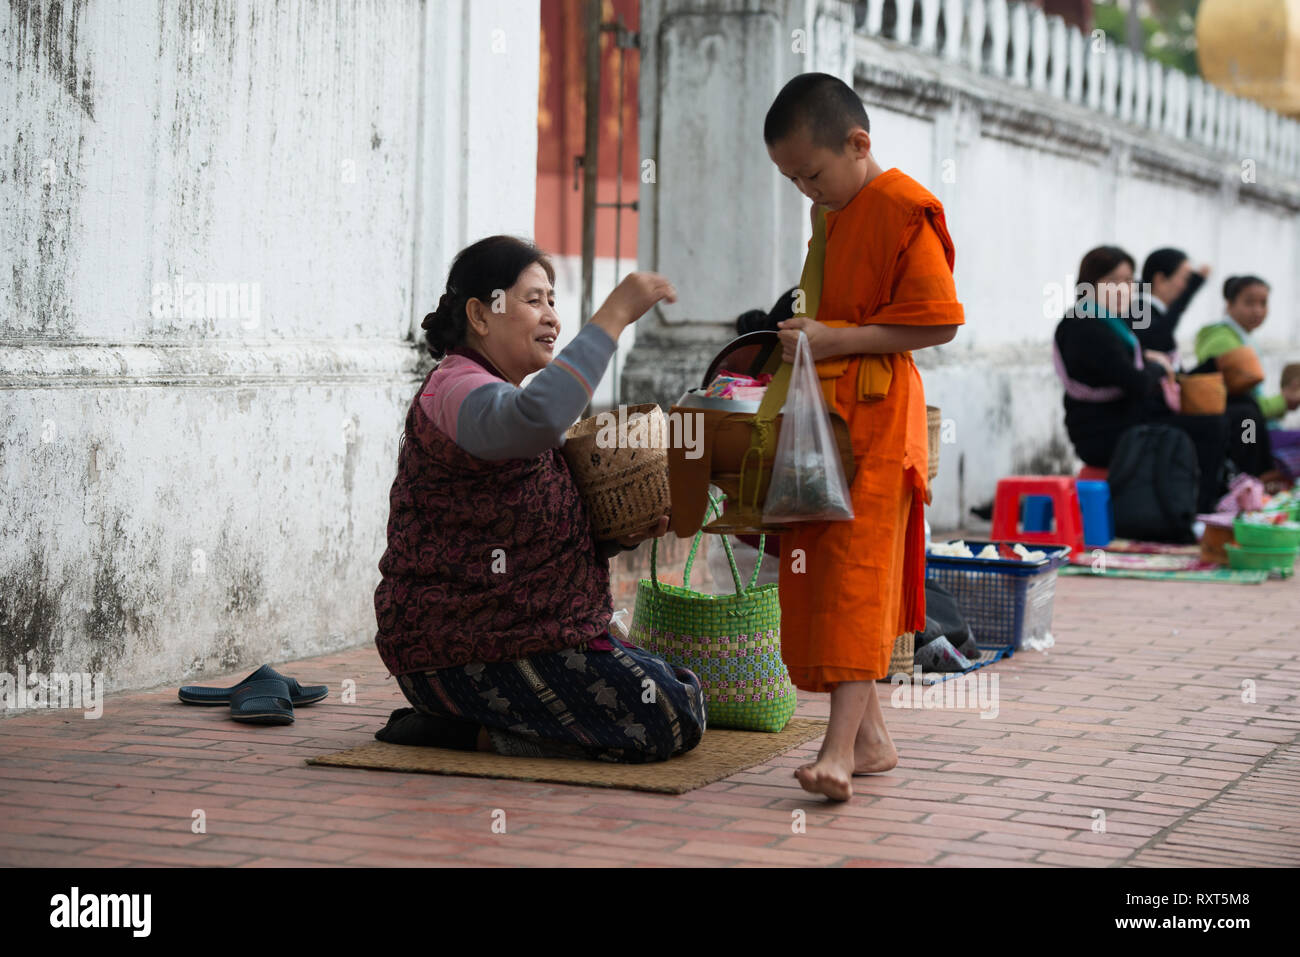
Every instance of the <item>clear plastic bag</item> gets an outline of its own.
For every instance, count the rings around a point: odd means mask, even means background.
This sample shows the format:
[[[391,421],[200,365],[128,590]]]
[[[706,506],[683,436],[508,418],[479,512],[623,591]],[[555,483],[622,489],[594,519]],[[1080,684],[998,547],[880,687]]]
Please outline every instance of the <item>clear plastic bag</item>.
[[[852,520],[854,516],[848,486],[819,379],[806,334],[800,331],[775,457],[771,481],[762,516],[764,522],[779,523]]]
[[[623,608],[613,613],[611,620],[610,628],[621,640],[625,642],[629,641],[629,634],[630,614],[627,608]]]

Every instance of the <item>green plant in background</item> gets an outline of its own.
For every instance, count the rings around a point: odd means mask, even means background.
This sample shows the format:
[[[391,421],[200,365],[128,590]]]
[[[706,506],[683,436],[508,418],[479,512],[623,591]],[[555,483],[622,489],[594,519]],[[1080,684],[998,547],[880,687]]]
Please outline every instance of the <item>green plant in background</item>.
[[[1123,4],[1116,2],[1095,2],[1093,6],[1095,28],[1102,30],[1111,41],[1120,46],[1128,46],[1128,3],[1139,2],[1139,19],[1143,35],[1140,47],[1147,57],[1191,75],[1200,75],[1196,53],[1195,20],[1200,0],[1126,0]]]

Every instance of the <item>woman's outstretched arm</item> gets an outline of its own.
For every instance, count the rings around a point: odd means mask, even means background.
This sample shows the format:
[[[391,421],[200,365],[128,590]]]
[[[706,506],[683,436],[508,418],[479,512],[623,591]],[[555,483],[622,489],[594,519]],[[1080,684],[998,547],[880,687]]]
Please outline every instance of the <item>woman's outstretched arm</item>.
[[[456,412],[456,431],[452,437],[462,449],[479,458],[494,461],[516,458],[531,458],[562,444],[564,434],[586,407],[616,348],[614,340],[599,326],[588,324],[568,346],[523,388],[498,379],[479,385],[467,394]]]

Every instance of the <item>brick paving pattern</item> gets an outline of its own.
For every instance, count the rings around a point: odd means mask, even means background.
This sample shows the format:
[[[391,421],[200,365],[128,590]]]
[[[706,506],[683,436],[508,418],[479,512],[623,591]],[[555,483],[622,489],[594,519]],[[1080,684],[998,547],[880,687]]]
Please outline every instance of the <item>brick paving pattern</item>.
[[[331,685],[327,702],[299,709],[291,727],[251,727],[232,723],[223,709],[182,706],[172,688],[108,695],[100,720],[85,720],[79,712],[42,711],[0,718],[0,864],[34,866],[273,865],[610,866],[1294,866],[1300,863],[1300,624],[1295,580],[1242,586],[1071,578],[1058,581],[1053,650],[1022,652],[987,671],[999,676],[997,718],[982,718],[977,710],[885,709],[902,761],[891,774],[855,779],[856,797],[846,804],[827,804],[802,792],[790,773],[815,753],[818,742],[681,797],[532,783],[304,766],[304,758],[366,743],[391,709],[405,702],[370,646],[276,667],[306,682]],[[627,564],[615,585],[616,607],[632,605],[636,565]],[[827,696],[804,695],[798,714],[825,717]],[[356,681],[356,704],[339,700],[342,680]],[[192,832],[194,811],[205,813],[206,833]],[[232,684],[252,667],[203,683]],[[505,811],[506,833],[493,833],[495,811]],[[794,832],[798,810],[806,815],[806,832]],[[678,579],[684,550],[673,543]]]

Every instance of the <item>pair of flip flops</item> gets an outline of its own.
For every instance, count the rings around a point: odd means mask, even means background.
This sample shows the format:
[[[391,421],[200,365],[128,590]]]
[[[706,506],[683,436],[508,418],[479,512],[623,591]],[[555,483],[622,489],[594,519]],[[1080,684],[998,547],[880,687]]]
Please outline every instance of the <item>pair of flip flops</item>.
[[[244,680],[229,688],[215,688],[196,686],[184,686],[179,689],[178,696],[183,703],[207,706],[229,705],[232,719],[240,722],[258,724],[291,724],[294,720],[293,707],[311,704],[326,698],[329,688],[324,685],[303,686],[296,679],[279,674],[267,665],[263,665]]]

